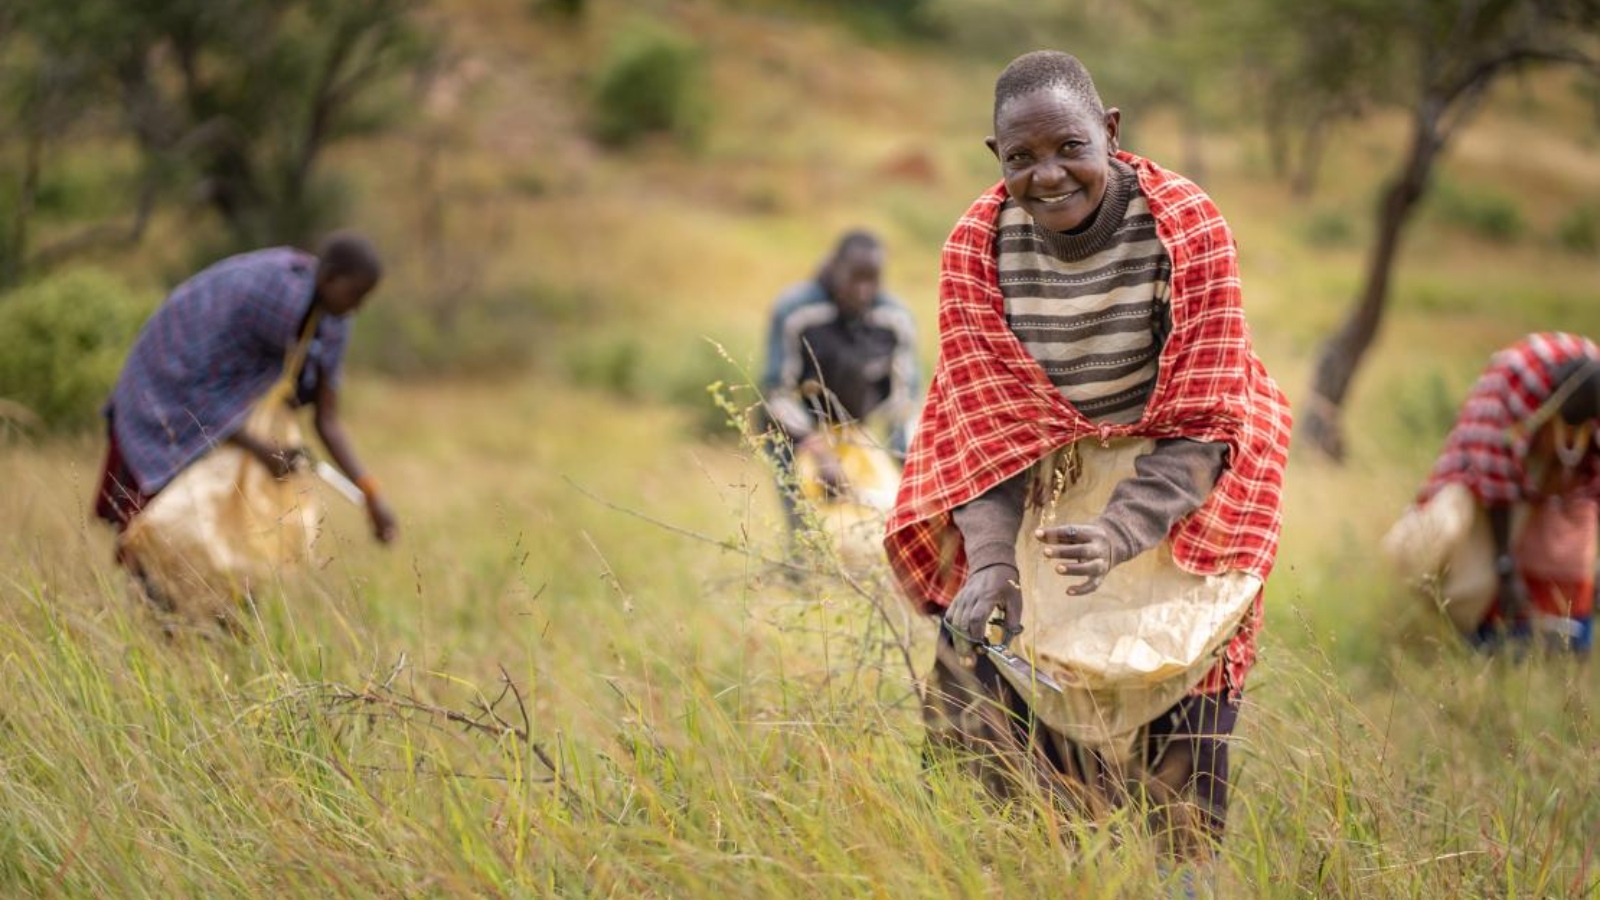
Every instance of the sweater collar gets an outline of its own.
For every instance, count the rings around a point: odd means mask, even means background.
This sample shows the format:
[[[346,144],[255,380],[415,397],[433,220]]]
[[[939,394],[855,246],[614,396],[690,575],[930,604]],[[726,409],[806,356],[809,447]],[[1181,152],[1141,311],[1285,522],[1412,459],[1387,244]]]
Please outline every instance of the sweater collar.
[[[1055,257],[1068,262],[1078,262],[1088,258],[1109,246],[1115,234],[1123,223],[1133,195],[1136,178],[1132,168],[1120,159],[1111,158],[1105,194],[1089,228],[1079,233],[1054,232],[1033,223],[1033,230],[1043,246]]]

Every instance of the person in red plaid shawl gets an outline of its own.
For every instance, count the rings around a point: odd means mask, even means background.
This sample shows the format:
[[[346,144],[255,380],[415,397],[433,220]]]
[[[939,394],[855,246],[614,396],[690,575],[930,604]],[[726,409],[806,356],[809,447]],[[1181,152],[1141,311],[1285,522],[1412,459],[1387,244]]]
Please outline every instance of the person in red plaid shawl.
[[[1020,56],[996,80],[992,149],[1004,179],[977,199],[950,234],[941,259],[939,360],[884,542],[903,591],[921,612],[944,619],[924,698],[930,761],[949,748],[996,793],[1010,793],[1022,778],[1089,813],[1143,798],[1156,828],[1181,855],[1207,856],[1222,831],[1227,801],[1228,744],[1260,625],[1260,592],[1276,554],[1290,421],[1289,405],[1254,353],[1243,313],[1234,239],[1212,201],[1194,184],[1118,147],[1120,112],[1103,106],[1088,71],[1068,54],[1045,51]],[[1086,676],[1085,657],[1104,665]]]
[[[1426,504],[1450,485],[1463,485],[1488,523],[1491,542],[1463,550],[1492,553],[1497,590],[1489,610],[1470,640],[1483,648],[1495,647],[1507,636],[1524,637],[1536,628],[1560,646],[1585,654],[1592,646],[1597,539],[1600,529],[1600,451],[1595,435],[1600,423],[1600,349],[1589,338],[1567,333],[1533,333],[1495,354],[1472,389],[1416,502]]]

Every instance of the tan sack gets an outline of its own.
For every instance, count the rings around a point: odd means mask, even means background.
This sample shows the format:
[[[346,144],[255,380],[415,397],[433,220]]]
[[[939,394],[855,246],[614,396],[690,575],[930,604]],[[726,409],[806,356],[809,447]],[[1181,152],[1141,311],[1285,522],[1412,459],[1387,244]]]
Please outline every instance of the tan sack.
[[[1241,571],[1206,577],[1183,571],[1174,563],[1169,540],[1111,570],[1095,593],[1071,597],[1065,590],[1084,579],[1059,575],[1032,534],[1040,526],[1088,522],[1103,511],[1115,486],[1134,474],[1133,460],[1154,447],[1150,440],[1117,439],[1104,446],[1090,439],[1057,452],[1033,469],[1029,495],[1049,498],[1042,508],[1030,502],[1019,533],[1017,555],[1024,599],[1023,632],[1011,645],[1014,652],[1062,687],[1060,694],[1042,688],[1001,667],[1043,722],[1072,740],[1119,758],[1129,753],[1137,731],[1182,699],[1213,667],[1261,590],[1261,579]]]
[[[310,474],[300,470],[281,480],[249,452],[232,444],[219,444],[177,475],[130,523],[120,541],[125,556],[142,574],[155,602],[193,625],[232,624],[240,603],[257,585],[309,560],[321,512]],[[244,427],[251,434],[288,448],[304,445],[300,425],[285,401],[286,385],[281,381],[252,411]]]
[[[1380,547],[1402,578],[1425,598],[1438,606],[1460,632],[1472,632],[1481,624],[1498,592],[1498,579],[1494,564],[1494,546],[1488,515],[1465,485],[1452,482],[1440,489],[1427,503],[1414,505],[1386,532]],[[1521,515],[1514,519],[1514,532],[1520,529]]]

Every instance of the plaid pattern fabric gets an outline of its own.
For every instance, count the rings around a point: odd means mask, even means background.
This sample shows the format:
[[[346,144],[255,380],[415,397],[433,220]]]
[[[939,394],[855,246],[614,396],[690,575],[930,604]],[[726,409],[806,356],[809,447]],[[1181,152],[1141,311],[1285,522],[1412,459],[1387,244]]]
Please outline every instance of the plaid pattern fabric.
[[[274,248],[234,256],[210,266],[180,285],[144,326],[119,376],[107,412],[123,462],[142,493],[152,496],[213,445],[225,440],[244,423],[252,405],[281,374],[287,350],[296,341],[313,299],[318,262],[314,256],[289,248]],[[308,377],[336,382],[349,331],[349,321],[324,315],[311,346],[307,363]]]
[[[1600,358],[1600,348],[1588,339],[1576,334],[1550,332],[1532,334],[1494,355],[1468,395],[1430,475],[1419,494],[1417,503],[1426,502],[1448,483],[1460,482],[1483,504],[1504,505],[1540,496],[1525,464],[1537,423],[1532,421],[1559,386],[1558,380],[1574,361]],[[1600,465],[1592,454],[1585,461],[1587,479],[1586,494],[1600,496]]]
[[[1143,437],[1227,442],[1230,462],[1205,505],[1176,525],[1170,537],[1176,562],[1187,571],[1204,575],[1239,569],[1266,578],[1272,569],[1281,523],[1281,491],[1291,424],[1289,404],[1254,353],[1244,313],[1234,238],[1213,202],[1192,182],[1130,153],[1117,156],[1134,168],[1172,263],[1172,332],[1161,354],[1156,385],[1143,417],[1133,425],[1093,424],[1067,402],[1006,325],[997,272],[996,217],[1006,195],[1003,183],[988,190],[960,219],[943,249],[940,286],[940,356],[884,539],[889,561],[904,592],[925,613],[939,613],[949,604],[966,577],[965,553],[949,512],[1027,468],[1053,450],[1084,438]],[[1199,687],[1214,690],[1227,678],[1237,688],[1252,661],[1260,619],[1259,604],[1227,651],[1228,665],[1220,665]]]

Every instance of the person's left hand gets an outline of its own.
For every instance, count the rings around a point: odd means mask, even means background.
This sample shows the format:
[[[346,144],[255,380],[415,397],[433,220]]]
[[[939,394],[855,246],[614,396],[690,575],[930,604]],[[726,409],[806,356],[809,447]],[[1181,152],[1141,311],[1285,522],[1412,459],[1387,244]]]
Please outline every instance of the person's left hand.
[[[380,494],[372,494],[367,497],[367,508],[372,527],[374,537],[383,544],[390,544],[398,536],[398,520],[393,511]]]
[[[1091,524],[1070,524],[1040,528],[1035,535],[1044,546],[1043,555],[1047,558],[1058,561],[1055,567],[1057,573],[1070,576],[1083,576],[1087,580],[1066,590],[1069,595],[1085,595],[1098,589],[1109,572],[1117,563],[1113,553],[1108,533],[1103,526]]]

